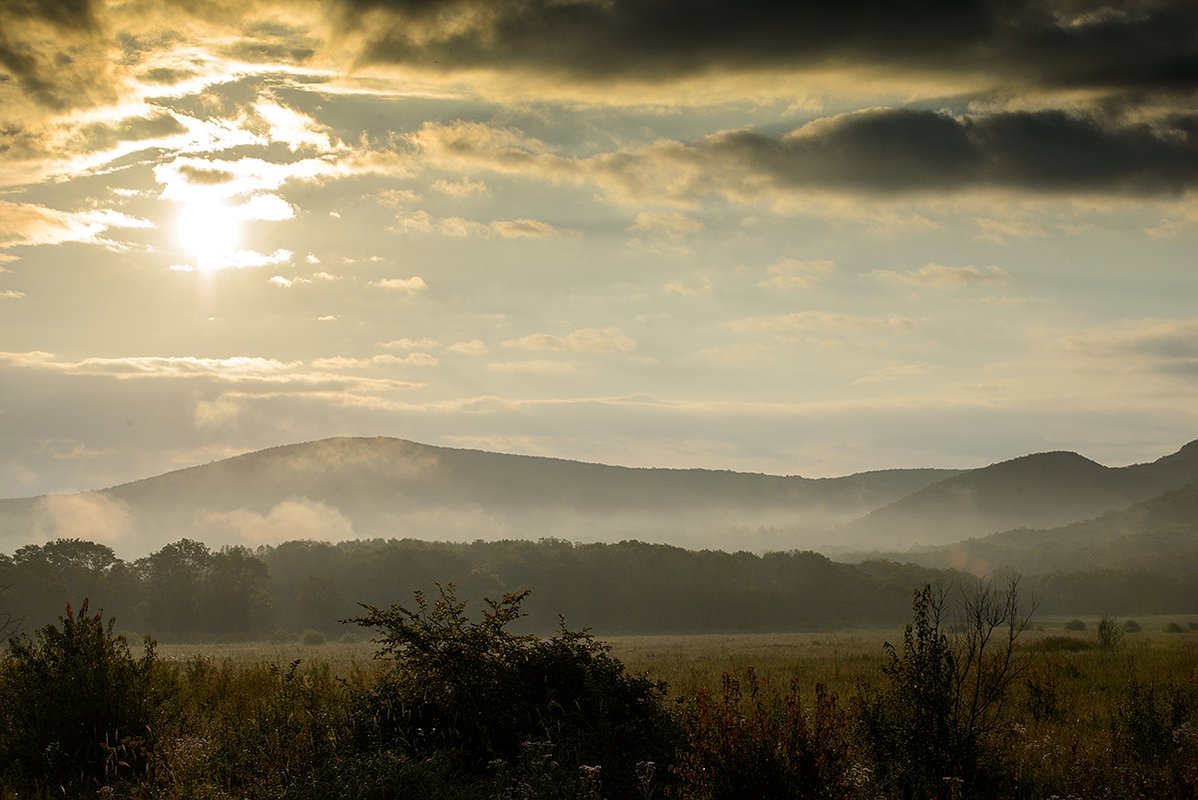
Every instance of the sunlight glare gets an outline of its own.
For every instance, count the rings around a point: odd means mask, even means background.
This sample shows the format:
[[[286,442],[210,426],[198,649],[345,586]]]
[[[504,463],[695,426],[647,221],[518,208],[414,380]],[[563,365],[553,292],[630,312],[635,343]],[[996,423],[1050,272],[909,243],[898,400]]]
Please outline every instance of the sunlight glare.
[[[197,269],[203,272],[212,272],[232,265],[239,245],[241,220],[235,209],[220,200],[198,199],[187,203],[181,210],[176,221],[176,234],[179,242],[193,258]]]

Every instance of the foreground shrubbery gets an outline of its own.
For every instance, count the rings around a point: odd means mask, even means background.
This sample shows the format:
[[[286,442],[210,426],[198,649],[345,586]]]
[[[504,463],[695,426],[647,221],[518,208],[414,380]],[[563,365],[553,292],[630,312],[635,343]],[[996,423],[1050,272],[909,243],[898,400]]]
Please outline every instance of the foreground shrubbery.
[[[1169,675],[1157,664],[1138,672],[1136,653],[1061,647],[1050,637],[1033,649],[1014,646],[1025,624],[1013,587],[954,595],[925,589],[915,595],[914,614],[900,646],[885,649],[877,679],[843,700],[821,684],[806,692],[796,676],[784,681],[748,668],[683,697],[668,697],[665,686],[629,671],[589,634],[564,628],[548,639],[512,633],[524,593],[490,601],[476,619],[448,585],[435,599],[418,596],[413,607],[368,608],[356,622],[374,631],[380,666],[336,676],[324,663],[236,665],[199,659],[176,664],[159,659],[149,641],[140,657],[86,604],[29,637],[13,641],[0,663],[0,798],[53,797],[214,798],[495,798],[499,800],[594,800],[598,798],[873,798],[1195,798],[1198,785],[1198,678],[1190,665]]]

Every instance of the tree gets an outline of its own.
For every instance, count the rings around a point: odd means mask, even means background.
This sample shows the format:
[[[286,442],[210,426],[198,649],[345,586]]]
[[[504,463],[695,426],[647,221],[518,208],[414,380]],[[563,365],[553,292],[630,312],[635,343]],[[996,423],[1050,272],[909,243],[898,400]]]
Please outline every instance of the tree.
[[[914,596],[913,621],[905,627],[902,651],[887,642],[883,670],[890,684],[882,691],[862,695],[860,719],[879,781],[887,792],[909,800],[942,796],[947,783],[965,787],[970,796],[983,796],[998,780],[985,763],[985,747],[999,728],[1010,687],[1025,668],[1015,646],[1031,617],[1019,609],[1018,578],[1012,579],[1002,591],[989,582],[980,582],[969,592],[960,592],[955,603],[950,603],[950,592],[927,585]]]
[[[198,601],[201,589],[207,579],[213,556],[208,547],[200,542],[184,538],[177,542],[166,545],[161,549],[136,563],[149,604],[147,622],[154,634],[166,638],[183,638],[194,635],[201,626],[201,608]]]

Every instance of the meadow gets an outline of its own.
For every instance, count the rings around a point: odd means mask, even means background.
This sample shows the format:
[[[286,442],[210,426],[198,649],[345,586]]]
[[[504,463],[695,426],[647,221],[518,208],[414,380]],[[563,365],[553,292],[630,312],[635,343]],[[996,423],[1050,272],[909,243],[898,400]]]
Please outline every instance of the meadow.
[[[522,597],[507,596],[479,619],[468,617],[450,595],[410,609],[374,609],[336,641],[309,634],[291,641],[130,646],[99,616],[82,609],[9,648],[0,675],[8,705],[0,732],[4,800],[59,797],[206,798],[594,798],[1191,798],[1198,786],[1198,619],[1179,616],[1130,620],[992,617],[971,632],[944,596],[917,594],[911,624],[904,628],[808,633],[596,637],[564,629],[551,638],[510,633]]]

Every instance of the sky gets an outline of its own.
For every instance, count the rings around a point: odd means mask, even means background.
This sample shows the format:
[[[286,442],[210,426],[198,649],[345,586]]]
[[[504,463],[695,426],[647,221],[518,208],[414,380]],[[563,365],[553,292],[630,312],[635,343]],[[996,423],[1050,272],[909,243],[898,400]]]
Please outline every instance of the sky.
[[[1110,466],[1156,459],[1198,436],[1198,3],[1182,0],[732,2],[728,0],[243,0],[0,0],[0,498],[94,489],[270,446],[339,435],[394,436],[435,444],[640,466],[703,467],[819,477],[888,467],[974,467],[1041,450],[1074,450]]]

